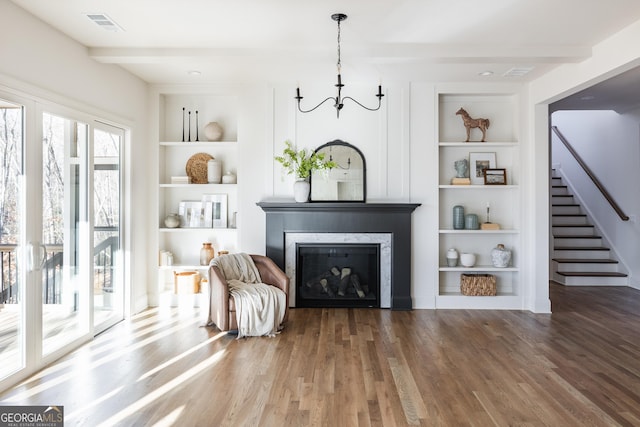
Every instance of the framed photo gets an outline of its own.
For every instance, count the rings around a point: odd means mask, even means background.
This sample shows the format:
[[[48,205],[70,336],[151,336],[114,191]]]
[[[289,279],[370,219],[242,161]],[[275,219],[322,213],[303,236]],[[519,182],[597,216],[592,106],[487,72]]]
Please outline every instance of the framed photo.
[[[202,201],[182,201],[179,205],[180,227],[185,228],[195,228],[204,227],[205,217],[204,207]]]
[[[202,202],[204,206],[204,214],[206,223],[205,227],[222,228],[228,228],[227,217],[227,194],[209,194],[202,196]]]
[[[470,152],[469,156],[470,179],[472,184],[480,185],[484,185],[484,169],[496,169],[496,152]]]
[[[490,169],[492,168],[488,168],[484,170],[484,185],[507,185],[506,169],[502,168]]]

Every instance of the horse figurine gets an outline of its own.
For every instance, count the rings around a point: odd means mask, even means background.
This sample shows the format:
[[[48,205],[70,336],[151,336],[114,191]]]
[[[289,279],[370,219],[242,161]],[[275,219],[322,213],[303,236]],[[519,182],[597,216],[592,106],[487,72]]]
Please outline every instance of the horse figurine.
[[[466,129],[467,138],[465,142],[469,142],[470,136],[470,132],[471,128],[479,128],[482,133],[482,138],[481,142],[485,142],[487,128],[491,125],[489,119],[484,118],[480,118],[474,119],[461,107],[456,113],[456,115],[461,115]]]

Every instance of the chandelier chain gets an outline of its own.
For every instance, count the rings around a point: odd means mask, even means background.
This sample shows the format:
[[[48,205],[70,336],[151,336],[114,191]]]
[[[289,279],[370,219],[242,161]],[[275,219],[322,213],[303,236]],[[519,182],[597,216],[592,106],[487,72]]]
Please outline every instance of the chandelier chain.
[[[338,20],[337,24],[338,28],[337,37],[337,53],[338,57],[337,66],[338,73],[340,74],[341,70],[341,29],[340,20]]]

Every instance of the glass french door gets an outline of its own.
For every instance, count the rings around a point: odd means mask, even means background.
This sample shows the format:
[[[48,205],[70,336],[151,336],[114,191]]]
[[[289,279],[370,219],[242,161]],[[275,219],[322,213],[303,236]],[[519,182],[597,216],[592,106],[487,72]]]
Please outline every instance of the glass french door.
[[[0,386],[36,370],[124,317],[124,301],[121,226],[121,193],[120,164],[124,132],[73,112],[43,108],[31,101],[15,99],[0,94],[0,253],[2,260],[0,267]]]
[[[124,136],[124,130],[96,122],[93,129],[93,149],[92,153],[93,163],[93,274],[93,317],[94,333],[98,333],[124,318],[124,306],[125,300],[121,228],[121,153]]]

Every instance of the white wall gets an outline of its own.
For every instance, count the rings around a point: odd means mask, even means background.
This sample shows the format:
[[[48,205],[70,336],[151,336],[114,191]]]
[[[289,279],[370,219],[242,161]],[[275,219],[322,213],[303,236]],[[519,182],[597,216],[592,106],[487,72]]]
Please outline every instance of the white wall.
[[[640,111],[623,114],[619,114],[613,111],[557,111],[552,114],[552,124],[558,128],[627,215],[636,217],[640,211],[640,145]],[[559,169],[568,181],[621,262],[629,271],[631,284],[636,288],[640,287],[640,230],[637,222],[622,221],[556,136],[554,134],[552,146],[552,164]]]
[[[126,179],[132,190],[129,196],[125,227],[126,239],[131,245],[131,284],[133,288],[131,311],[136,312],[146,307],[146,266],[148,262],[146,243],[150,231],[146,225],[150,223],[145,215],[151,181],[147,169],[148,135],[147,84],[117,66],[100,64],[87,57],[87,49],[29,14],[9,1],[1,1],[0,6],[0,25],[3,34],[0,43],[0,84],[38,99],[58,104],[99,117],[108,122],[130,130],[131,139],[126,147],[126,158],[134,162],[127,165]],[[139,223],[146,226],[133,226]]]

